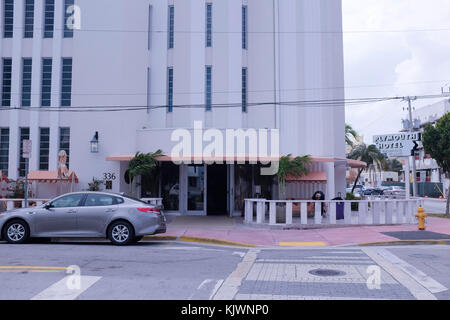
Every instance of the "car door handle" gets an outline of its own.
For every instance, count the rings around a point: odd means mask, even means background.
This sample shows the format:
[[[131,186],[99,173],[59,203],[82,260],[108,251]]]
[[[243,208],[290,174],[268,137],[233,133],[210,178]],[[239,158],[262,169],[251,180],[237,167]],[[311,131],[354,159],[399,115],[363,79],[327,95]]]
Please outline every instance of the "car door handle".
[[[37,213],[35,212],[28,212],[29,215],[33,215]]]
[[[116,209],[107,209],[106,211],[107,213],[116,212]]]
[[[75,213],[78,211],[74,210],[69,210],[68,213]]]

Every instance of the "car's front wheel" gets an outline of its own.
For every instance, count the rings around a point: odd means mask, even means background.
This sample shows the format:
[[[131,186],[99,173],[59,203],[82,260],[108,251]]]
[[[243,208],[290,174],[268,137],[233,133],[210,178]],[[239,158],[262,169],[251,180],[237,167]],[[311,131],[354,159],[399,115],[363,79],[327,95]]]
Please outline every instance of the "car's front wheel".
[[[9,243],[14,244],[21,244],[26,242],[29,238],[30,233],[28,225],[23,221],[19,220],[14,220],[6,224],[4,229],[3,238],[4,239]]]
[[[129,244],[133,242],[135,238],[134,234],[134,230],[131,224],[127,222],[123,221],[117,221],[119,222],[115,222],[109,227],[108,232],[108,237],[111,242],[115,245],[125,245]]]

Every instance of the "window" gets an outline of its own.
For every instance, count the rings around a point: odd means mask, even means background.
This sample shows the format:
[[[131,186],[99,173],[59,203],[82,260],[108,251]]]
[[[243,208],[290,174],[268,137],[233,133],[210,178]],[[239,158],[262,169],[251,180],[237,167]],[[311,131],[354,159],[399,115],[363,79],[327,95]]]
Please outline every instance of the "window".
[[[8,175],[9,155],[9,128],[1,128],[0,131],[0,171],[2,171],[7,177]]]
[[[73,194],[61,197],[51,202],[51,206],[54,208],[62,208],[77,207],[81,205],[81,202],[84,196],[84,194],[79,193],[81,194]]]
[[[62,150],[66,151],[67,157],[66,165],[69,170],[70,158],[70,128],[60,128],[59,143],[59,148],[60,152]]]
[[[2,106],[10,106],[11,104],[11,90],[12,68],[12,59],[10,58],[4,58],[3,61],[3,71],[2,92]]]
[[[94,194],[88,194],[84,205],[85,206],[91,207],[108,206],[116,205],[117,203],[117,197],[109,196],[110,195]]]
[[[54,26],[54,19],[55,7],[54,0],[45,0],[45,7],[44,28],[44,38],[53,38]]]
[[[173,72],[173,68],[168,68],[168,73],[167,92],[167,98],[168,112],[173,112],[173,84],[174,86],[173,79],[174,74]]]
[[[72,58],[64,58],[62,62],[62,77],[61,98],[61,105],[62,107],[66,107],[71,106],[72,81]]]
[[[242,49],[247,49],[247,6],[243,6],[242,9]]]
[[[39,162],[39,170],[43,170],[45,171],[49,170],[49,159],[50,137],[50,129],[48,128],[40,128],[40,142],[39,149],[40,147]]]
[[[26,0],[25,4],[24,33],[24,38],[33,38],[34,20],[34,0]]]
[[[205,103],[206,111],[211,111],[212,109],[212,67],[210,66],[206,66],[206,73],[205,86],[206,84],[205,93],[206,91]]]
[[[169,10],[168,27],[168,47],[169,49],[173,49],[174,47],[174,6],[169,6]]]
[[[50,107],[51,105],[51,96],[52,74],[52,59],[48,59],[47,58],[43,59],[42,75],[41,92],[41,106],[44,107]]]
[[[23,59],[22,73],[23,71],[22,78],[22,106],[25,107],[30,107],[31,105],[31,93],[32,71],[32,59],[28,58]]]
[[[152,32],[152,14],[153,10],[151,5],[149,6],[148,19],[148,50],[152,49],[151,48]]]
[[[4,38],[12,38],[13,36],[13,32],[14,12],[14,0],[5,0],[4,3],[4,21],[3,25],[4,29]]]
[[[242,68],[242,112],[247,112],[247,68]]]
[[[74,0],[65,0],[64,9],[64,38],[73,38],[73,34],[74,34],[72,25],[69,26],[69,21],[73,13],[73,10],[67,10],[74,5]]]
[[[206,6],[206,47],[212,47],[212,3],[207,3]]]
[[[30,129],[28,128],[20,128],[20,146],[19,165],[19,176],[21,177],[25,177],[26,165],[26,160],[22,157],[23,149],[23,141],[25,140],[29,140],[30,138]]]

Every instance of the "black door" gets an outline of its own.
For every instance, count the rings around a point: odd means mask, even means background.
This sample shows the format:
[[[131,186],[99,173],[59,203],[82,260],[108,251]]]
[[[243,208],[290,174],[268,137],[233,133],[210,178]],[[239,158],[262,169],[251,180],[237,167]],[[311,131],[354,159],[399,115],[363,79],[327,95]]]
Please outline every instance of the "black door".
[[[207,215],[227,215],[227,164],[221,165],[212,165],[207,167]]]

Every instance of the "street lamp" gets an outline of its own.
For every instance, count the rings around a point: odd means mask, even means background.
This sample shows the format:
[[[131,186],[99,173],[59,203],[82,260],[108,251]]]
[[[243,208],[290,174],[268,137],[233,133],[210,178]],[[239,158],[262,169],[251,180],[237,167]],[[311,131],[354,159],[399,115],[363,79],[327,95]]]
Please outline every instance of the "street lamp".
[[[90,142],[90,145],[91,153],[98,153],[99,151],[99,137],[98,132],[95,132],[95,134],[93,138]]]

